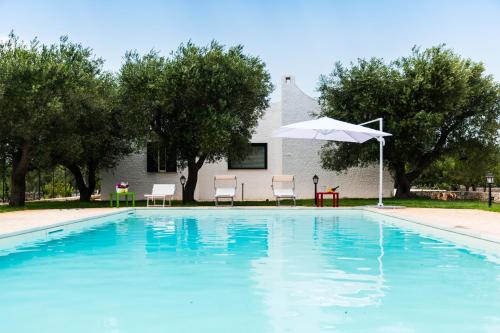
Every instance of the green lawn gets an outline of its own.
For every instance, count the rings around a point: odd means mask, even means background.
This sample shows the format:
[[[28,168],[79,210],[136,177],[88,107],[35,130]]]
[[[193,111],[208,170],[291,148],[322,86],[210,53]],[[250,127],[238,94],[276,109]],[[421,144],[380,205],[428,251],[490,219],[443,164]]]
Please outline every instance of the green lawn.
[[[489,211],[500,212],[500,204],[496,203],[489,209],[486,202],[461,200],[451,201],[444,201],[421,198],[403,199],[393,199],[384,199],[384,204],[387,205],[428,208],[456,208],[461,209],[465,208],[472,209],[479,209]],[[109,207],[109,201],[94,201],[90,202],[68,201],[63,202],[59,201],[45,201],[43,202],[30,202],[23,208],[11,208],[7,206],[0,206],[0,213],[15,210],[38,209],[57,209],[80,208],[92,208]],[[345,198],[340,200],[340,207],[348,207],[370,205],[376,205],[378,199],[353,199]],[[235,202],[235,206],[275,206],[275,201],[246,201],[244,202]],[[296,201],[298,206],[314,206],[314,200],[310,199]],[[194,206],[214,206],[213,202],[197,202],[197,203],[183,205],[187,207]],[[146,201],[139,201],[135,204],[138,207],[146,206]],[[181,201],[174,201],[172,206],[183,207]],[[291,204],[284,200],[283,205]],[[121,207],[125,207],[122,203]]]

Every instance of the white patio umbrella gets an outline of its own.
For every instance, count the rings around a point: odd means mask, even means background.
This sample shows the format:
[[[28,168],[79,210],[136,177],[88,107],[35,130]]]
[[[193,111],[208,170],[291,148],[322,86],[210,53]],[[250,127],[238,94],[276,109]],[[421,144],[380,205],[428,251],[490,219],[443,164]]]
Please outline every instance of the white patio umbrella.
[[[391,134],[382,131],[383,129],[382,118],[380,118],[358,125],[345,122],[326,117],[323,117],[318,119],[290,124],[281,127],[277,130],[273,132],[273,137],[287,138],[308,139],[349,142],[362,143],[371,139],[376,139],[380,142],[379,171],[379,199],[378,206],[383,206],[382,197],[383,187],[382,189],[383,179],[383,148],[385,136],[391,136]],[[362,126],[363,125],[378,121],[380,130],[376,130]]]

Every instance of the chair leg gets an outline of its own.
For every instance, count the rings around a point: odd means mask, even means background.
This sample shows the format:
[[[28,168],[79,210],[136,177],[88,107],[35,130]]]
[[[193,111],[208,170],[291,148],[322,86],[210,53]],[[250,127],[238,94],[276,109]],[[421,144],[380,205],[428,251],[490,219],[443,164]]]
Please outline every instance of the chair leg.
[[[165,202],[166,198],[164,195],[163,200],[162,208],[163,207],[164,209],[165,205]]]
[[[235,198],[231,197],[231,207],[233,207],[234,203],[234,199]]]
[[[147,207],[149,207],[149,197],[147,197]]]
[[[293,197],[293,205],[295,208],[296,204],[296,199],[297,198]]]

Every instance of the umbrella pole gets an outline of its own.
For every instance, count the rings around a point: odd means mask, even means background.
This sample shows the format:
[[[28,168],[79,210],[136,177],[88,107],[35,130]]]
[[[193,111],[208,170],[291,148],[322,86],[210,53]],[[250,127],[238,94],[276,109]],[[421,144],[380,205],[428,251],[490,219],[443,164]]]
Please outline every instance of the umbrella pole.
[[[379,189],[378,202],[377,206],[379,207],[383,207],[383,153],[384,139],[382,136],[376,138],[379,142]],[[379,129],[382,133],[383,129],[383,119],[382,117],[363,123],[357,125],[364,125],[378,121],[379,123]]]
[[[379,197],[378,206],[381,207],[383,206],[382,195],[383,197],[383,151],[384,141],[383,137],[379,137],[379,189]],[[383,118],[379,118],[379,126],[381,133],[383,130]]]

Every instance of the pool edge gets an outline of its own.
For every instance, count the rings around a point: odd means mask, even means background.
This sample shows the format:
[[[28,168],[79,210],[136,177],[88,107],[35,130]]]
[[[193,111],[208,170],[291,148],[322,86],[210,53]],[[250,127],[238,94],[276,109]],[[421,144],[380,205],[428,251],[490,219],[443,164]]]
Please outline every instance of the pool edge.
[[[459,246],[471,249],[483,251],[496,257],[500,260],[500,243],[498,240],[486,238],[480,235],[462,232],[444,227],[429,224],[420,220],[386,214],[384,212],[372,207],[365,207],[363,210],[388,219],[397,221],[398,227],[405,228],[405,227],[402,223],[413,225],[418,233],[422,235],[430,234],[431,238],[443,239]],[[433,232],[429,232],[430,228]]]
[[[2,239],[21,235],[55,228],[72,224],[79,223],[93,219],[101,218],[118,214],[126,213],[135,209],[133,208],[126,208],[122,210],[89,216],[83,218],[71,219],[64,221],[42,226],[30,228],[25,229],[7,233],[0,234],[0,239]]]

